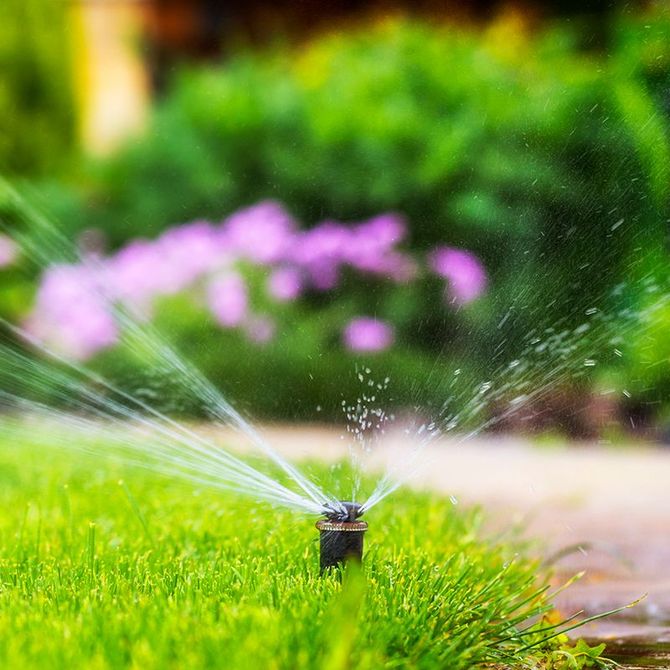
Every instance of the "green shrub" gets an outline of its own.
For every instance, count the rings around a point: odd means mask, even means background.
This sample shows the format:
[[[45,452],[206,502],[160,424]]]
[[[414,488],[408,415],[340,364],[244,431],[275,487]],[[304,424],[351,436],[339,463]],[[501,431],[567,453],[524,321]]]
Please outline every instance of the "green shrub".
[[[66,3],[41,0],[4,0],[0,5],[0,72],[0,175],[44,176],[54,169],[62,167],[66,158],[71,155],[75,144],[75,111],[71,57],[69,49],[72,28],[67,15],[69,9]]]
[[[435,26],[396,20],[322,37],[300,50],[235,56],[223,66],[181,72],[168,96],[158,106],[148,130],[102,166],[84,191],[81,208],[61,207],[62,218],[73,231],[92,226],[102,228],[114,247],[134,236],[151,235],[176,222],[202,217],[215,219],[267,197],[279,198],[307,226],[329,217],[352,221],[393,209],[408,217],[413,250],[420,251],[440,242],[468,248],[482,258],[491,276],[491,291],[455,325],[447,310],[436,309],[434,291],[427,291],[403,302],[416,317],[405,342],[410,351],[389,355],[423,361],[406,373],[416,378],[436,356],[472,367],[483,381],[502,363],[516,358],[549,328],[574,330],[594,307],[601,313],[618,309],[623,301],[612,289],[627,281],[625,301],[635,305],[643,272],[636,269],[641,255],[659,258],[664,243],[670,175],[667,104],[670,22],[661,5],[655,12],[611,21],[607,53],[581,51],[586,36],[563,23],[531,36],[512,22],[502,21],[483,30]],[[288,369],[304,371],[314,352],[297,342],[275,350],[254,377],[271,375]],[[194,353],[215,378],[224,378],[231,361],[223,352],[219,364],[205,353],[220,335],[211,330]],[[362,285],[352,289],[357,301],[393,304],[394,295]],[[174,317],[177,339],[188,340],[189,318]],[[417,320],[430,336],[417,348],[411,343]],[[309,327],[310,314],[293,324],[294,333]],[[601,332],[591,340],[602,349],[607,338]],[[431,391],[437,403],[443,391]]]

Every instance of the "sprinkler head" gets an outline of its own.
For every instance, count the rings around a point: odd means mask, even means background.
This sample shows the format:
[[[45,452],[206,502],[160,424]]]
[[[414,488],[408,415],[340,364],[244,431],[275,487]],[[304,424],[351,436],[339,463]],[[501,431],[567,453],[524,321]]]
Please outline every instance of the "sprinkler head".
[[[357,520],[363,513],[361,505],[351,502],[340,502],[337,506],[329,504],[324,505],[326,518],[317,522],[316,527],[320,532],[320,570],[321,574],[344,563],[349,560],[362,561],[364,532],[369,528],[366,522]]]
[[[338,522],[355,522],[363,513],[362,505],[358,503],[345,501],[340,501],[336,503],[328,503],[324,505],[324,514],[329,521]]]

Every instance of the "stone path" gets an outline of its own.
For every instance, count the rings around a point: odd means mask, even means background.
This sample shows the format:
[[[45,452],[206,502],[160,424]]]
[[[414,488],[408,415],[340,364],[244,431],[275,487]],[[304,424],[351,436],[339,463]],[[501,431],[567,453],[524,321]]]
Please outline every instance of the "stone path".
[[[498,528],[522,521],[529,535],[540,540],[548,557],[573,544],[582,547],[555,563],[564,577],[585,569],[586,576],[562,595],[558,605],[565,615],[583,608],[587,615],[611,609],[648,594],[644,602],[618,616],[579,633],[597,637],[643,637],[670,643],[670,449],[639,447],[626,448],[588,444],[566,448],[534,446],[520,439],[486,438],[459,444],[447,441],[426,448],[421,460],[426,464],[409,485],[455,496],[460,502],[484,504],[493,523]],[[273,427],[263,431],[277,448],[292,459],[319,458],[333,461],[347,455],[338,430],[321,427]],[[397,462],[409,452],[405,441],[397,436],[388,438],[380,455],[371,459],[371,468],[382,468],[382,461]]]

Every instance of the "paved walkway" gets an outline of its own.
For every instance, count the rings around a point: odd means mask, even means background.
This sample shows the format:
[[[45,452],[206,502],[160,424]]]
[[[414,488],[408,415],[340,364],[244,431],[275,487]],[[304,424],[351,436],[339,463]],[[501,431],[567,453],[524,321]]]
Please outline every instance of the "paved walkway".
[[[455,496],[460,502],[483,504],[496,527],[522,522],[530,535],[540,540],[548,557],[573,544],[582,547],[556,562],[561,574],[567,576],[586,569],[586,576],[563,595],[558,604],[565,615],[583,608],[588,615],[616,607],[648,594],[642,603],[618,617],[592,627],[585,634],[597,636],[644,636],[670,643],[670,449],[584,445],[562,448],[539,447],[519,439],[489,438],[458,444],[447,440],[426,448],[420,460],[426,463],[409,485]],[[281,452],[294,459],[313,458],[336,460],[348,454],[337,430],[320,427],[274,427],[262,431]],[[409,453],[405,439],[389,437],[378,454],[370,459],[370,468],[381,468],[384,460],[396,464]]]

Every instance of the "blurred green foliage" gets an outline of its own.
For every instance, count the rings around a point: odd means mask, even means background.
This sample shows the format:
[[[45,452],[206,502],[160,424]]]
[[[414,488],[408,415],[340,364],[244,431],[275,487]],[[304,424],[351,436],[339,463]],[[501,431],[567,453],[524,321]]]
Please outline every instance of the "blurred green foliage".
[[[137,234],[150,235],[173,223],[202,216],[215,218],[266,197],[277,197],[306,223],[325,217],[356,219],[393,208],[409,216],[416,246],[458,239],[470,245],[480,239],[490,258],[500,257],[499,240],[511,251],[514,242],[560,226],[609,230],[614,204],[624,209],[643,193],[664,204],[667,197],[669,160],[667,129],[663,116],[670,56],[668,21],[660,12],[651,30],[640,27],[655,17],[645,17],[613,26],[613,52],[600,55],[579,53],[576,30],[561,27],[532,37],[513,21],[501,21],[483,32],[397,21],[321,38],[300,51],[239,55],[222,67],[184,71],[168,97],[158,107],[149,131],[103,165],[73,225],[99,225],[116,245]],[[627,194],[628,177],[643,182]]]
[[[481,256],[491,276],[490,294],[456,317],[441,303],[437,288],[378,286],[350,283],[336,294],[330,309],[355,314],[365,304],[394,321],[402,333],[401,346],[378,359],[378,368],[394,372],[399,402],[441,402],[445,390],[436,382],[435,359],[471,370],[472,380],[485,380],[501,365],[523,354],[528,343],[552,330],[577,328],[593,306],[601,312],[644,304],[642,279],[664,259],[670,179],[670,16],[661,3],[641,14],[609,16],[603,28],[608,43],[602,52],[585,49],[590,37],[574,25],[563,22],[531,32],[512,14],[480,30],[395,20],[324,36],[296,50],[240,54],[218,67],[183,70],[156,109],[149,128],[106,162],[88,168],[76,195],[66,190],[51,205],[73,235],[86,228],[101,228],[114,248],[135,236],[152,236],[172,224],[198,218],[218,220],[238,208],[268,197],[279,199],[307,226],[329,217],[354,221],[386,210],[398,210],[408,218],[412,248],[419,252],[441,243],[468,248]],[[291,313],[285,336],[250,358],[247,343],[196,319],[184,305],[163,316],[166,328],[218,382],[261,412],[282,416],[290,412],[309,415],[317,403],[335,408],[342,394],[350,395],[345,379],[352,361],[323,346],[334,327],[325,310]],[[288,398],[278,390],[278,383],[293,390]],[[433,388],[416,389],[430,376]],[[600,332],[595,346],[607,346]],[[626,291],[612,290],[623,281]]]
[[[31,235],[34,243],[40,243],[40,230],[29,231],[30,224],[6,179],[26,179],[40,183],[39,192],[47,195],[47,182],[53,180],[48,188],[53,190],[58,201],[76,207],[78,203],[66,189],[54,181],[71,170],[78,150],[77,129],[77,110],[72,47],[74,27],[68,3],[48,0],[1,0],[0,10],[0,234],[15,236],[18,232]],[[22,320],[30,304],[37,272],[23,257],[19,266],[0,267],[0,317],[15,321]]]
[[[76,110],[72,71],[72,55],[70,51],[72,25],[68,18],[68,3],[40,0],[3,0],[0,4],[0,128],[0,174],[28,176],[44,175],[55,169],[61,169],[75,147],[76,131]]]

